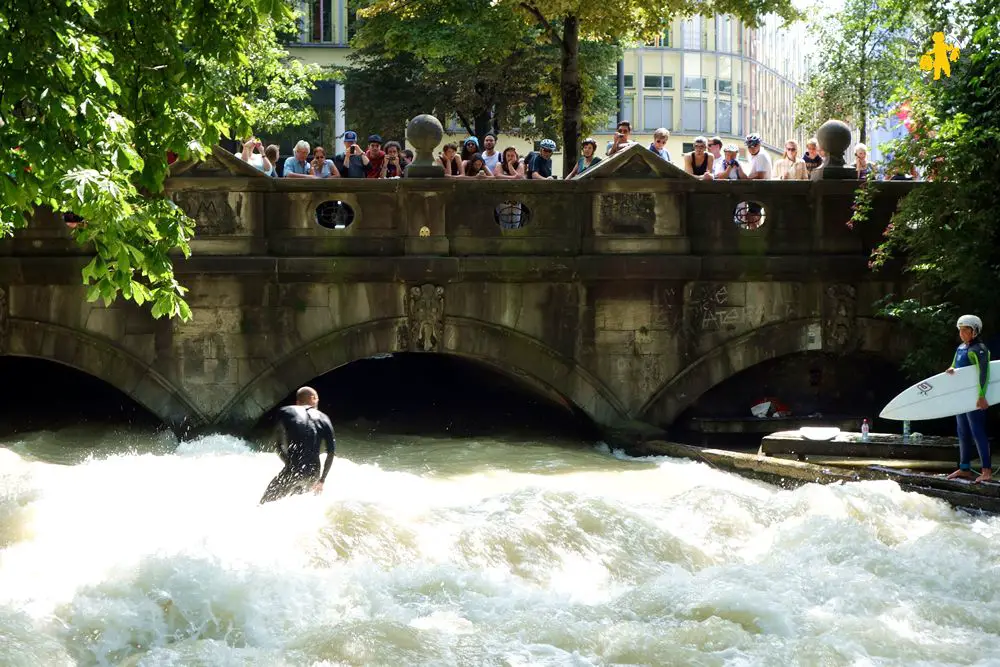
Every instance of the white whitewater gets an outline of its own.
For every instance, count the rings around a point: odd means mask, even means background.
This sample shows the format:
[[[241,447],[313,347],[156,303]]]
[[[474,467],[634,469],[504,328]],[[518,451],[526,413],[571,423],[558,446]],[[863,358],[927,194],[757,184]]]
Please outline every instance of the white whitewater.
[[[262,507],[256,501],[281,464],[273,454],[252,452],[244,441],[215,435],[176,446],[170,438],[77,430],[8,441],[0,453],[0,666],[380,665],[945,665],[998,664],[1000,655],[1000,519],[970,515],[887,482],[781,489],[717,471],[705,464],[668,459],[632,460],[600,450],[497,440],[365,439],[344,437],[325,495],[293,498]]]

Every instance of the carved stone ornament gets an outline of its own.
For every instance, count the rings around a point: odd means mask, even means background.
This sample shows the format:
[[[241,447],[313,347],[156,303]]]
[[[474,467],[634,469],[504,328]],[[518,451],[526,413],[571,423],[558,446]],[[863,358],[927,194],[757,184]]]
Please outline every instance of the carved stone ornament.
[[[0,352],[6,350],[9,327],[9,313],[7,291],[2,287],[0,287]]]
[[[408,302],[409,334],[409,347],[410,351],[437,352],[443,350],[444,296],[445,291],[443,287],[430,284],[410,287]]]
[[[856,315],[856,290],[854,286],[845,284],[834,284],[826,288],[824,303],[824,336],[826,349],[835,352],[851,352],[857,344],[855,327]]]

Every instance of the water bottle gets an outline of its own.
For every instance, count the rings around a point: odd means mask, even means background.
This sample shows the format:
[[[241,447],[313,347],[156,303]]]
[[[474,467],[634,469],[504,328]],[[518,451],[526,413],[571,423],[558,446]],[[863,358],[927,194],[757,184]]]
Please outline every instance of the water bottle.
[[[910,439],[910,420],[903,420],[903,431],[902,438],[904,444],[908,444]]]
[[[870,426],[868,421],[865,417],[861,426],[861,438],[862,442],[869,442]]]

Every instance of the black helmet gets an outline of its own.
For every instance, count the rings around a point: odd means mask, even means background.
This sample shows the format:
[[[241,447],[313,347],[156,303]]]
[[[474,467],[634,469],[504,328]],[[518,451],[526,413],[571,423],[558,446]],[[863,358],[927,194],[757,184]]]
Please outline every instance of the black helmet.
[[[750,134],[745,137],[745,143],[747,147],[759,146],[761,143],[760,137],[756,134]]]

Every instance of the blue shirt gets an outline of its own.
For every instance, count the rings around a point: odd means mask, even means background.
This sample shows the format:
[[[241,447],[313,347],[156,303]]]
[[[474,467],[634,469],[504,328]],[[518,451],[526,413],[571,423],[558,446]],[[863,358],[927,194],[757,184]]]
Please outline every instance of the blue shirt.
[[[536,172],[542,177],[547,178],[552,175],[552,162],[551,158],[544,158],[540,153],[536,153],[533,158],[529,167],[529,172]]]
[[[330,177],[333,171],[336,167],[332,159],[326,159],[325,160],[319,174],[315,174],[316,176],[324,178]]]
[[[310,174],[310,163],[308,160],[300,162],[294,155],[286,158],[284,165],[283,176],[287,176],[291,173],[306,175]]]

